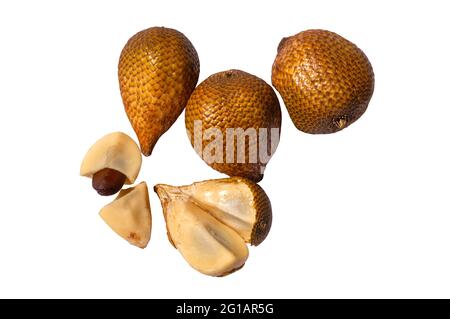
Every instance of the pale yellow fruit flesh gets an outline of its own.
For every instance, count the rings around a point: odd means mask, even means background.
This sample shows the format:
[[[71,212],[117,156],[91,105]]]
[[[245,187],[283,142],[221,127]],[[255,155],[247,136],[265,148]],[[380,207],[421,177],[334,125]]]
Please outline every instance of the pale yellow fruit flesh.
[[[209,180],[211,181],[200,182],[187,186],[182,187],[181,190],[190,196],[194,202],[205,209],[218,220],[235,230],[247,242],[251,242],[251,237],[256,218],[256,210],[254,205],[253,194],[247,185],[243,183],[229,182],[222,180]]]
[[[125,239],[131,244],[141,248],[145,248],[150,240],[152,223],[151,218],[151,213],[147,186],[145,182],[143,182],[132,188],[121,190],[116,199],[111,203],[107,205],[100,211],[100,215],[105,222],[120,236]]]
[[[204,274],[212,276],[224,276],[242,267],[248,258],[248,249],[245,242],[241,236],[231,228],[220,222],[206,211],[193,202],[186,196],[178,191],[178,189],[160,185],[155,188],[163,203],[164,212],[166,220],[168,233],[173,244],[180,252],[188,263],[195,269]]]
[[[80,170],[80,175],[92,178],[94,174],[105,168],[113,169],[120,172],[126,176],[126,184],[130,184],[134,183],[139,173],[141,166],[142,158],[140,150],[138,146],[131,137],[121,132],[115,132],[107,135],[98,140],[87,152],[82,162]]]

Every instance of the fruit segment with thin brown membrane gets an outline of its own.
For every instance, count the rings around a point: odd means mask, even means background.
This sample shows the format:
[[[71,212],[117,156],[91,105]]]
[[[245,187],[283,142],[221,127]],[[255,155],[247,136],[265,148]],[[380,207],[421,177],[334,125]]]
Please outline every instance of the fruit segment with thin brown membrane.
[[[100,211],[100,215],[105,222],[120,236],[125,239],[131,244],[141,248],[145,248],[150,240],[152,223],[148,191],[146,183],[142,182],[135,187],[121,190],[116,199],[111,203],[106,206]]]
[[[224,276],[242,268],[248,257],[248,250],[246,243],[258,245],[265,239],[270,229],[272,218],[271,203],[262,188],[246,178],[235,177],[225,179],[209,180],[179,187],[161,184],[155,185],[155,191],[160,198],[166,223],[168,237],[171,242],[180,252],[188,263],[194,268],[202,273],[213,276]]]
[[[356,121],[366,110],[374,90],[374,75],[371,64],[365,54],[356,45],[337,34],[326,30],[307,30],[290,37],[282,39],[279,45],[277,55],[272,68],[272,83],[281,95],[293,122],[298,129],[307,133],[317,134],[332,133],[339,131]]]
[[[177,30],[161,27],[152,27],[136,34],[129,39],[122,51],[118,68],[118,72],[121,95],[127,115],[138,137],[142,152],[146,156],[150,155],[157,141],[172,125],[184,109],[188,99],[197,84],[199,73],[199,58],[194,47],[187,37]]]
[[[185,119],[186,128],[193,146],[207,164],[216,170],[231,176],[242,176],[257,182],[263,178],[263,174],[267,161],[262,161],[262,154],[272,155],[278,143],[279,130],[281,126],[281,112],[278,99],[273,89],[261,79],[248,73],[238,70],[230,70],[211,75],[194,90],[186,106]],[[222,135],[218,148],[212,152],[211,158],[205,158],[205,151],[211,146],[213,141],[218,139],[214,130]],[[228,133],[230,129],[235,131],[240,130],[249,134],[240,145],[245,145],[245,149],[239,146],[239,140]],[[196,122],[201,124],[200,133],[196,126]],[[272,136],[273,128],[278,131],[276,136]],[[213,133],[212,137],[207,135],[209,131]],[[265,140],[262,131],[267,134]]]
[[[136,179],[140,170],[142,158],[138,145],[127,134],[120,132],[115,132],[107,135],[98,140],[87,152],[82,162],[80,170],[80,175],[92,178],[92,187],[101,195],[108,196],[116,193],[122,188],[124,184],[132,184]]]

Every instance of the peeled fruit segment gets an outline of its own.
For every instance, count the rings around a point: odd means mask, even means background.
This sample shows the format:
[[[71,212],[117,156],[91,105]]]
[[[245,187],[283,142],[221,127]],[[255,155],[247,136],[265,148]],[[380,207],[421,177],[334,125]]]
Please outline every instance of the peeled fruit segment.
[[[209,166],[218,171],[231,176],[242,176],[257,182],[263,178],[264,170],[270,158],[274,153],[279,141],[279,131],[281,127],[281,112],[279,102],[275,92],[266,82],[255,76],[240,70],[230,70],[214,74],[199,84],[192,94],[186,107],[185,118],[185,124],[192,145],[196,151]]]
[[[100,211],[100,215],[105,222],[119,235],[131,244],[141,248],[145,248],[150,240],[152,223],[151,218],[151,213],[147,186],[145,182],[143,182],[134,187],[123,190],[121,190],[116,199],[111,203],[106,206]]]
[[[269,233],[272,221],[272,212],[270,200],[262,188],[248,179],[237,177],[220,179],[198,182],[188,186],[179,187],[180,191],[188,195],[193,202],[202,207],[218,220],[235,230],[246,242],[256,246],[260,244],[266,237]]]
[[[191,201],[187,195],[167,185],[156,185],[155,189],[162,203],[168,234],[172,243],[180,252],[188,263],[195,269],[204,274],[212,276],[223,276],[233,272],[243,266],[248,257],[248,249],[245,242],[242,237],[231,228],[221,223],[202,208]]]
[[[298,129],[307,133],[318,134],[333,133],[343,129],[359,119],[366,110],[374,90],[374,75],[372,67],[367,57],[356,45],[337,34],[326,30],[307,30],[282,40],[279,45],[278,52],[272,68],[272,83],[281,95],[293,122]]]
[[[146,156],[150,155],[159,137],[167,131],[179,116],[186,105],[188,99],[195,87],[199,77],[199,60],[196,50],[187,37],[177,30],[161,27],[153,27],[135,34],[126,44],[121,53],[118,69],[119,82],[122,99],[129,119],[138,137],[142,152]]]
[[[132,184],[136,179],[140,170],[142,158],[138,145],[127,135],[121,132],[115,132],[107,135],[98,140],[87,152],[82,162],[80,170],[80,175],[92,178],[97,173],[105,169],[114,170],[126,176],[124,184]],[[109,179],[111,175],[104,174],[97,181],[99,184],[107,178]],[[115,183],[122,181],[120,178],[111,180]]]

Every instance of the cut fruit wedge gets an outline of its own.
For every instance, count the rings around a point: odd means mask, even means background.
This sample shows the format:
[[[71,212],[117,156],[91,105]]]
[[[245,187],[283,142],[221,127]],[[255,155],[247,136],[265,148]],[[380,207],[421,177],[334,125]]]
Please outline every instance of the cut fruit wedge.
[[[270,201],[263,189],[248,179],[238,177],[204,181],[181,187],[159,184],[155,186],[155,191],[161,200],[169,239],[192,267],[205,274],[215,276],[223,276],[235,271],[243,266],[248,257],[248,250],[246,243],[258,245],[265,239],[270,229],[272,218]]]
[[[142,158],[140,149],[133,139],[124,133],[120,132],[115,132],[107,135],[98,140],[87,152],[82,162],[80,170],[80,175],[92,178],[96,173],[104,169],[112,169],[121,173],[126,176],[125,184],[130,184],[134,183],[140,171]]]
[[[223,276],[233,272],[243,266],[248,257],[248,249],[244,240],[237,232],[220,222],[199,206],[190,200],[188,196],[166,185],[157,185],[155,189],[162,203],[169,238],[172,243],[180,252],[189,264],[195,269],[204,274],[212,276]]]
[[[147,184],[143,182],[134,187],[123,190],[122,189],[114,201],[106,206],[100,211],[100,215],[105,222],[119,235],[131,244],[141,248],[145,248],[150,240],[152,223]]]

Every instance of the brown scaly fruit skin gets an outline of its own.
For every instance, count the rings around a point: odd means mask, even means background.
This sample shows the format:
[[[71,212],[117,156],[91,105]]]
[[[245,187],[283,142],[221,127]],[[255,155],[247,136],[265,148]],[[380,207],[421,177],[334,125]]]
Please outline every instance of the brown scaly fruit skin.
[[[297,128],[303,132],[315,134],[334,133],[348,126],[358,119],[366,110],[374,89],[374,74],[370,62],[363,52],[354,44],[335,33],[324,30],[308,30],[282,40],[278,48],[278,53],[272,68],[272,83],[281,95],[291,118]]]
[[[199,59],[196,51],[192,44],[183,34],[176,30],[162,27],[153,27],[138,33],[129,39],[121,53],[118,70],[120,89],[126,112],[139,140],[142,153],[146,156],[150,155],[155,144],[161,135],[165,133],[180,115],[197,83],[199,74]]]
[[[238,183],[241,182],[246,184],[250,189],[254,197],[255,206],[257,211],[256,219],[257,221],[252,231],[251,240],[251,245],[257,246],[264,241],[268,234],[271,228],[272,222],[272,209],[269,197],[267,195],[263,189],[257,184],[247,179],[243,178],[236,177],[232,179]]]
[[[196,88],[192,94],[186,107],[185,118],[185,123],[192,144],[194,147],[194,121],[201,120],[203,132],[212,127],[220,129],[223,136],[223,163],[208,163],[213,169],[231,176],[243,176],[257,183],[264,177],[261,169],[265,164],[261,163],[257,153],[257,163],[250,163],[250,146],[247,139],[245,149],[245,163],[237,163],[237,144],[235,140],[234,163],[226,163],[226,128],[241,128],[245,130],[253,127],[258,133],[260,128],[267,128],[269,137],[267,147],[269,154],[272,154],[270,132],[271,127],[281,129],[281,112],[278,99],[273,89],[261,79],[248,73],[238,70],[230,70],[211,75]],[[203,149],[212,141],[203,138]]]

